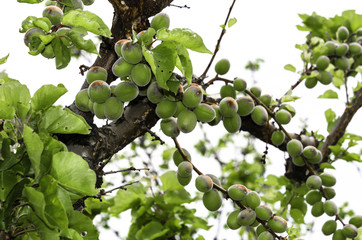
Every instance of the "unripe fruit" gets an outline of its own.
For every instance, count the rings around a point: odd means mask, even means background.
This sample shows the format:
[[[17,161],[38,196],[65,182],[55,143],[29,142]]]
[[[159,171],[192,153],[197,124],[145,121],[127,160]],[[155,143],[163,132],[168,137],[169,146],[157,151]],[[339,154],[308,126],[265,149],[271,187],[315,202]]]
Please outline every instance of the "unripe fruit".
[[[173,138],[178,136],[180,133],[180,131],[177,126],[177,122],[175,118],[173,117],[169,117],[171,118],[166,118],[161,120],[160,126],[162,131],[165,135]]]
[[[260,224],[256,229],[256,233],[258,237],[261,233],[262,233],[266,231],[266,228],[262,225]]]
[[[338,208],[337,206],[334,202],[330,200],[326,200],[323,206],[324,212],[329,216],[334,216],[338,214]]]
[[[330,72],[324,71],[320,71],[318,76],[317,77],[319,81],[320,82],[325,85],[327,85],[331,83],[332,82],[332,78],[333,78]]]
[[[184,160],[181,154],[178,149],[176,149],[173,154],[173,160],[176,166],[177,166],[182,162],[187,160]],[[189,158],[187,159],[191,161],[191,156],[190,154],[186,149],[182,148],[183,153]]]
[[[82,3],[87,6],[92,5],[93,4],[95,0],[82,0]]]
[[[147,91],[147,97],[149,101],[155,104],[159,103],[164,97],[164,95],[162,91],[162,89],[157,82],[158,81],[154,81],[148,86]]]
[[[176,102],[171,101],[167,99],[163,99],[160,103],[158,103],[155,110],[156,114],[159,118],[167,118],[171,117],[175,113],[177,109],[177,105]]]
[[[115,76],[120,77],[125,77],[130,75],[132,70],[134,66],[134,65],[127,62],[125,60],[123,57],[121,57],[116,60],[112,66],[112,72]]]
[[[332,240],[346,240],[346,238],[343,234],[342,230],[340,229],[338,229],[338,231],[337,229],[333,235]]]
[[[240,116],[236,114],[232,117],[224,117],[223,120],[223,125],[226,130],[230,133],[235,133],[239,131],[242,123]]]
[[[237,113],[241,116],[246,116],[250,114],[251,114],[254,109],[255,105],[253,100],[249,97],[239,97],[236,101],[238,105],[238,109]]]
[[[115,43],[114,48],[115,51],[118,57],[119,57],[123,56],[121,55],[121,51],[122,47],[125,42],[131,42],[131,40],[127,39],[122,39],[120,40],[119,40]]]
[[[57,32],[56,30],[56,34],[59,38],[60,36],[60,39],[64,45],[68,47],[68,48],[73,46],[73,42],[70,39],[66,34],[70,31],[70,28],[66,27],[60,27],[62,28],[58,28]]]
[[[269,107],[271,103],[272,99],[271,95],[267,94],[265,94],[261,96],[260,95],[259,99],[263,104]]]
[[[238,105],[234,98],[228,97],[226,97],[222,99],[219,104],[219,108],[221,115],[223,115],[225,117],[232,117],[237,114],[238,109]]]
[[[131,79],[136,85],[141,86],[145,86],[150,82],[152,77],[152,73],[150,68],[147,64],[143,64],[141,63],[134,66],[131,71],[130,77]]]
[[[113,93],[117,98],[123,102],[127,102],[131,101],[137,97],[139,93],[139,89],[138,86],[131,82],[121,82],[113,89]]]
[[[81,89],[77,94],[75,98],[75,104],[78,109],[82,111],[86,112],[90,111],[89,106],[89,98],[87,89]]]
[[[349,45],[349,50],[352,55],[357,55],[361,53],[362,53],[362,48],[360,44],[355,42],[351,43]]]
[[[274,216],[272,219],[268,220],[267,226],[273,231],[277,233],[282,233],[286,231],[287,227],[287,223],[283,218],[278,216]]]
[[[313,189],[319,189],[321,187],[322,183],[322,182],[321,178],[317,175],[312,175],[308,177],[306,181],[306,186],[307,184],[308,188]]]
[[[183,94],[183,96],[182,101],[185,106],[189,108],[194,108],[198,106],[201,102],[203,97],[203,92],[201,88],[197,85],[190,85],[185,91]]]
[[[162,28],[164,28],[168,29],[170,24],[170,20],[169,16],[165,13],[159,13],[153,17],[151,21],[150,26],[156,31]]]
[[[222,198],[218,190],[214,189],[211,190],[203,194],[203,203],[206,208],[210,211],[217,211],[221,206],[222,202]]]
[[[349,220],[349,224],[352,224],[358,228],[360,228],[362,225],[362,215],[358,215],[351,217],[351,219]]]
[[[89,110],[93,113],[94,113],[94,102],[90,99],[89,98],[88,106]]]
[[[357,237],[358,233],[358,229],[353,225],[351,224],[347,224],[343,227],[342,231],[343,235],[348,238],[353,238]]]
[[[347,39],[349,36],[349,30],[344,26],[340,26],[337,31],[336,34],[336,36],[339,41],[343,41]]]
[[[301,142],[300,141],[296,139],[291,139],[287,144],[287,151],[291,157],[295,158],[301,154],[303,150],[303,146]]]
[[[254,86],[250,88],[250,90],[256,97],[260,97],[261,96],[261,92],[262,92],[261,88],[257,86]]]
[[[106,119],[106,117],[104,113],[104,103],[102,103],[94,102],[93,107],[94,113],[97,118],[102,119]]]
[[[111,90],[109,85],[105,82],[100,80],[95,80],[97,81],[92,82],[88,88],[88,95],[91,100],[98,103],[102,103],[106,101],[110,96],[111,94]]]
[[[124,107],[123,102],[118,99],[117,97],[111,97],[107,99],[104,104],[104,113],[107,119],[111,120],[115,120],[121,117],[123,113],[124,109]]]
[[[176,103],[177,107],[176,114],[175,112],[174,117],[178,117],[179,114],[183,111],[187,109],[182,102],[183,101],[177,101]]]
[[[284,141],[285,139],[285,135],[283,131],[277,130],[273,132],[271,137],[271,141],[273,145],[277,146],[281,145]]]
[[[265,125],[268,120],[268,114],[265,108],[259,105],[257,106],[255,106],[252,113],[251,112],[251,117],[254,123],[260,126]]]
[[[292,161],[294,165],[299,166],[304,166],[305,164],[304,159],[300,156],[296,156],[298,157],[292,157]]]
[[[303,150],[302,154],[303,154],[304,157],[308,159],[312,159],[316,157],[317,155],[318,149],[316,147],[312,146],[306,146]]]
[[[31,50],[35,50],[39,46],[40,42],[39,36],[41,35],[45,35],[45,32],[41,29],[37,27],[32,27],[25,32],[24,37],[24,41],[25,45],[31,49]]]
[[[258,193],[254,191],[249,191],[246,196],[246,202],[249,207],[253,209],[254,209],[258,206],[260,205],[261,201],[260,197]]]
[[[230,63],[228,59],[222,59],[218,61],[215,65],[215,72],[220,75],[224,75],[225,74],[229,71],[230,67]]]
[[[232,200],[238,201],[243,200],[246,196],[247,192],[247,188],[243,185],[237,184],[233,184],[235,185],[230,186],[227,191],[229,196]]]
[[[194,112],[196,116],[198,121],[203,122],[209,122],[213,120],[216,116],[216,113],[213,107],[207,104],[203,103],[199,104],[193,111]]]
[[[318,217],[322,215],[323,215],[324,211],[323,204],[324,206],[323,202],[318,202],[316,203],[312,206],[311,213],[314,217]]]
[[[46,46],[45,46],[44,50],[41,53],[42,56],[49,59],[54,58],[55,56],[54,50],[51,44],[50,44]]]
[[[329,57],[325,56],[324,57],[323,55],[319,57],[316,62],[316,66],[318,70],[322,71],[326,69],[329,65],[330,61]]]
[[[317,148],[317,154],[314,158],[308,159],[307,158],[308,162],[309,162],[313,164],[317,164],[318,163],[322,160],[322,154]]]
[[[246,89],[247,85],[246,81],[240,78],[235,78],[233,84],[235,90],[240,91],[244,91]]]
[[[322,194],[317,190],[312,190],[308,192],[305,199],[308,204],[313,205],[318,202],[320,202],[322,198]]]
[[[231,85],[223,85],[220,89],[220,97],[223,98],[227,97],[231,97],[235,99],[236,97],[236,92],[233,86]]]
[[[256,206],[255,210],[257,217],[258,218],[262,220],[266,221],[270,219],[272,217],[273,213],[271,208],[265,205],[261,205],[257,207]]]
[[[256,219],[256,215],[255,211],[250,208],[245,208],[247,209],[244,209],[238,214],[237,219],[238,224],[242,226],[248,226],[252,224],[253,224]]]
[[[276,121],[281,124],[287,124],[291,121],[292,115],[287,111],[283,109],[281,109],[277,111],[275,115]]]
[[[335,66],[340,69],[344,71],[348,69],[349,69],[350,65],[349,67],[349,62],[347,58],[346,57],[342,57],[340,58],[336,58],[335,61]]]
[[[42,13],[42,16],[48,18],[53,25],[59,25],[61,22],[63,14],[63,12],[59,7],[55,6],[49,6],[45,8]]]
[[[205,174],[208,176],[212,179],[213,183],[219,186],[221,186],[221,182],[220,181],[215,175],[211,174]]]
[[[295,116],[296,112],[295,108],[289,104],[282,104],[280,107],[280,109],[283,109],[288,111],[292,116],[293,117]]]
[[[325,187],[324,190],[328,198],[329,199],[333,199],[335,197],[336,193],[334,189],[330,187]],[[323,181],[322,179],[322,183],[323,185]]]
[[[333,220],[329,220],[325,222],[322,227],[322,233],[327,236],[332,234],[336,231],[337,223]]]
[[[194,112],[191,111],[187,109],[186,109],[180,113],[177,118],[177,125],[180,130],[184,133],[188,133],[192,131],[195,127],[197,123],[197,118]]]
[[[331,41],[327,41],[324,45],[326,48],[326,55],[329,56],[334,55],[336,50],[337,44],[335,42]]]
[[[195,183],[195,185],[198,191],[199,190],[201,192],[206,192],[210,191],[213,187],[213,182],[211,178],[209,176],[205,175],[200,175],[196,178]]]
[[[192,173],[193,167],[191,163],[187,161],[182,161],[178,166],[177,174],[181,177],[187,177],[191,175]]]
[[[322,184],[327,187],[331,187],[335,185],[336,183],[336,178],[331,174],[327,173],[324,173],[320,174],[320,177],[322,181]]]
[[[318,81],[319,80],[315,77],[310,77],[312,78],[307,78],[305,81],[305,85],[308,89],[312,89],[313,88],[317,85]]]
[[[218,124],[221,120],[222,117],[220,112],[219,107],[218,105],[212,105],[213,110],[214,108],[215,114],[215,118],[211,121],[207,123],[211,126],[214,126]]]
[[[192,178],[192,174],[190,174],[190,175],[186,177],[182,177],[178,174],[177,173],[177,178],[179,183],[181,184],[179,185],[185,186],[189,184]]]
[[[240,212],[240,210],[236,210],[232,212],[228,215],[227,220],[227,225],[230,229],[235,230],[241,227],[241,225],[239,225],[237,221],[237,217]]]
[[[264,231],[266,232],[262,232],[258,237],[257,240],[273,240],[275,239],[273,235],[269,232],[268,231]]]
[[[339,56],[345,56],[347,53],[349,49],[349,45],[345,43],[341,43],[343,44],[339,44],[336,49],[336,55]]]
[[[156,30],[150,27],[146,30],[144,30],[138,33],[136,37],[137,37],[137,41],[142,45],[143,45],[148,48],[149,47],[150,47],[153,41],[153,36],[155,35],[156,31]]]
[[[86,78],[88,83],[90,84],[95,81],[98,80],[106,81],[107,79],[108,74],[106,70],[102,67],[97,66],[93,66],[87,71]]]
[[[128,42],[124,42],[121,49],[121,54],[124,59],[129,63],[132,64],[136,64],[140,62],[142,60],[143,56],[142,49],[140,45],[136,43]]]

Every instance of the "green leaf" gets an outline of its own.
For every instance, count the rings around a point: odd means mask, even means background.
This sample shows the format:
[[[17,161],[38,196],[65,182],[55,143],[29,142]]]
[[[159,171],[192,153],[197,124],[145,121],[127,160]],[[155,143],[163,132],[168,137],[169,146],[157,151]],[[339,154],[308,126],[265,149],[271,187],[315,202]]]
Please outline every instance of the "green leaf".
[[[0,58],[0,65],[6,63],[7,60],[9,56],[9,54],[8,54],[4,57]]]
[[[39,37],[41,40],[45,45],[49,44],[56,36],[52,34],[48,35],[40,35]]]
[[[45,111],[39,125],[39,128],[50,133],[71,134],[89,134],[89,129],[91,128],[86,122],[83,117],[72,112],[68,108],[64,109],[60,106],[52,106]]]
[[[33,21],[33,24],[37,27],[43,30],[47,33],[51,30],[52,24],[48,18],[44,17],[43,18],[39,18]]]
[[[21,83],[16,80],[12,80],[7,82],[0,86],[0,101],[4,101],[8,103],[16,108],[18,104],[18,103],[29,104],[30,97],[30,93],[28,88],[24,85],[20,84]]]
[[[282,97],[281,102],[284,102],[282,103],[286,102],[290,102],[298,100],[300,97],[296,96],[288,95],[286,95]]]
[[[335,167],[329,163],[323,163],[320,165],[320,169],[335,169]]]
[[[69,25],[76,27],[79,26],[85,28],[86,30],[95,34],[104,36],[109,38],[111,37],[111,33],[109,29],[102,19],[95,14],[88,11],[83,11],[79,9],[75,10],[72,10],[65,14],[62,19],[62,24]]]
[[[38,134],[34,132],[32,128],[26,125],[25,124],[24,129],[23,138],[32,167],[34,170],[36,178],[38,179],[40,178],[40,174],[43,173],[49,169],[44,169],[45,167],[42,162],[41,159],[41,155],[43,151],[44,146]]]
[[[44,0],[16,0],[20,3],[26,3],[33,4],[40,3]]]
[[[162,188],[164,192],[177,190],[185,188],[178,182],[177,178],[177,174],[176,171],[168,171],[160,176],[160,179],[162,183]]]
[[[55,56],[56,69],[61,69],[66,67],[69,63],[71,59],[70,50],[71,49],[64,45],[64,44],[59,37],[57,37],[52,40],[52,45]]]
[[[165,192],[164,197],[164,201],[169,204],[174,204],[179,205],[184,203],[188,203],[192,202],[192,199],[190,193],[188,192],[183,188],[183,189],[174,190]]]
[[[207,53],[212,54],[212,52],[206,48],[201,37],[197,34],[191,30],[186,28],[176,28],[172,30],[167,29],[163,28],[164,29],[160,29],[157,33],[157,39],[163,40],[166,41],[174,41],[178,42],[182,44],[187,48],[194,51],[202,53]]]
[[[37,19],[37,17],[33,16],[29,16],[24,20],[22,22],[22,28],[18,30],[20,31],[18,32],[24,33],[29,29],[33,27],[34,27],[33,21]]]
[[[12,189],[16,184],[18,181],[16,174],[16,172],[10,171],[4,171],[0,172],[0,201],[4,202]]]
[[[324,92],[325,93],[321,95],[317,98],[325,98],[334,99],[338,99],[338,94],[334,91],[332,90],[328,90]]]
[[[362,162],[360,154],[347,152],[340,158],[347,161],[353,161]]]
[[[142,184],[137,183],[127,187],[127,190],[119,189],[114,199],[114,205],[109,209],[109,213],[115,216],[119,215],[122,212],[130,208],[142,206],[146,200],[146,190],[143,186]]]
[[[284,66],[284,69],[290,71],[295,72],[296,70],[296,69],[293,65],[289,64],[288,64]]]
[[[168,229],[164,229],[163,225],[159,222],[155,221],[151,221],[144,226],[137,232],[135,237],[136,237],[137,240],[151,240],[159,238],[165,235],[168,231]]]
[[[69,190],[79,195],[84,196],[92,196],[96,195],[98,191],[95,189],[96,177],[94,171],[90,169],[86,161],[78,155],[72,152],[59,152],[53,155],[53,156],[50,174],[55,178],[60,185]]]
[[[0,100],[0,119],[7,120],[12,120],[14,118],[15,114],[15,108],[7,102],[5,101]]]
[[[58,240],[60,239],[59,235],[60,235],[59,231],[56,229],[52,229],[47,226],[44,222],[43,219],[36,214],[33,213],[37,211],[32,212],[34,211],[29,210],[27,214],[26,213],[26,217],[31,224],[35,226],[38,232],[39,232],[40,238],[34,238],[37,239]]]
[[[99,238],[99,234],[97,229],[93,224],[92,220],[88,217],[78,211],[71,211],[69,218],[69,228],[71,228],[75,230],[80,234],[84,232],[88,233],[81,239],[88,240],[98,240]]]
[[[304,216],[303,212],[299,209],[298,208],[294,208],[290,210],[290,214],[292,218],[293,218],[295,222],[300,224],[304,224]]]
[[[191,83],[192,79],[193,69],[192,64],[190,59],[189,54],[187,50],[184,45],[180,44],[176,44],[177,53],[178,57],[178,62],[179,60],[180,65],[176,64],[176,65],[178,68],[186,78],[189,85]]]
[[[82,49],[88,52],[96,54],[99,56],[100,56],[95,45],[92,40],[88,39],[89,40],[85,40],[84,38],[88,33],[86,29],[80,26],[76,27],[74,27],[69,30],[66,35],[69,37],[77,48]]]
[[[31,100],[32,106],[35,111],[44,110],[51,106],[63,95],[67,92],[67,91],[63,84],[58,84],[58,86],[53,86],[55,85],[47,84],[49,85],[44,85],[36,91]]]
[[[334,121],[336,117],[336,115],[332,109],[329,109],[325,111],[325,117],[328,123],[330,123]]]
[[[231,27],[237,22],[237,19],[235,18],[231,18],[230,20],[229,18],[228,25],[229,29]]]

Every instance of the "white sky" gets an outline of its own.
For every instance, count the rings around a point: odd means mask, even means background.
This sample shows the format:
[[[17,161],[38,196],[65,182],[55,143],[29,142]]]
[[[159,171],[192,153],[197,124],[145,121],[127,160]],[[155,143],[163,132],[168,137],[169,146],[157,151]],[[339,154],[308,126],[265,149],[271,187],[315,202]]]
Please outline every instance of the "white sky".
[[[237,1],[231,16],[237,18],[238,22],[227,31],[216,59],[227,58],[232,62],[230,72],[225,76],[231,79],[237,76],[245,79],[251,84],[250,73],[243,68],[247,62],[262,57],[265,61],[261,66],[261,71],[255,74],[258,85],[263,89],[263,93],[268,93],[277,98],[281,97],[298,78],[298,74],[289,72],[282,68],[287,64],[292,64],[301,71],[302,63],[299,50],[295,49],[295,44],[304,42],[306,32],[299,32],[295,26],[302,23],[297,13],[306,13],[311,14],[314,10],[317,14],[327,17],[331,17],[345,10],[354,9],[362,15],[362,5],[360,0],[348,0],[343,2],[336,0],[302,0],[289,1],[285,0],[270,1],[264,0],[255,1]],[[18,3],[14,0],[1,0],[0,5],[0,22],[1,26],[0,49],[0,58],[10,53],[10,57],[5,65],[0,65],[0,71],[6,69],[10,77],[17,79],[28,85],[33,94],[43,84],[54,84],[63,83],[69,91],[58,103],[66,106],[72,102],[84,79],[79,73],[78,67],[82,64],[91,65],[95,56],[90,56],[86,59],[77,60],[72,59],[69,66],[63,70],[56,70],[54,60],[48,60],[40,56],[30,56],[23,42],[23,34],[18,32],[22,21],[29,15],[40,17],[43,9],[43,4],[31,5]],[[223,24],[231,1],[209,0],[175,0],[173,4],[191,6],[191,10],[172,7],[165,10],[170,16],[171,20],[170,28],[183,27],[192,29],[203,38],[206,45],[212,52],[220,32],[219,24]],[[306,91],[304,84],[296,89],[294,94],[304,98],[293,104],[298,113],[291,123],[286,127],[289,132],[299,131],[300,118],[308,118],[309,129],[315,131],[319,129],[321,133],[325,133],[324,118],[324,111],[331,107],[339,114],[343,113],[344,105],[336,100],[317,100],[315,99],[330,87],[318,85],[315,89]],[[350,207],[358,213],[362,215],[362,209],[360,202],[362,195],[361,191],[356,191],[355,186],[362,183],[361,173],[357,169],[362,164],[346,164],[341,162],[336,164],[337,170],[333,172],[337,177],[336,196],[335,201],[339,206],[345,201],[349,201]],[[113,12],[107,0],[97,0],[94,5],[86,8],[102,17],[109,27]],[[198,75],[202,73],[208,62],[210,55],[195,53],[190,52],[195,74]],[[273,155],[273,166],[267,171],[277,174],[283,174],[284,166],[283,154],[271,148],[269,157]],[[360,111],[348,127],[349,131],[362,135],[360,124],[362,116]],[[189,139],[198,135],[193,132],[180,138],[180,142],[191,150],[193,141]],[[210,229],[210,238],[214,236],[216,229]],[[316,235],[310,235],[307,239],[316,239]],[[214,76],[213,67],[209,72],[210,76]],[[319,235],[317,239],[330,239]],[[344,94],[340,94],[342,101],[345,100]],[[220,235],[229,236],[229,231]],[[321,217],[318,222],[328,219]],[[216,90],[210,88],[212,94]]]

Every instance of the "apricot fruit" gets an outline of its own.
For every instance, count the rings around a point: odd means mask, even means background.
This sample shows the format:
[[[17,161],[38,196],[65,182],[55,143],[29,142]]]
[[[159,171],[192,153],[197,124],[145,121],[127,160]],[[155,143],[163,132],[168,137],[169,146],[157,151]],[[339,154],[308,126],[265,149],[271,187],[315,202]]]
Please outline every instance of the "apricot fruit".
[[[303,154],[304,157],[308,159],[312,159],[316,157],[318,153],[317,154],[318,150],[316,147],[312,146],[306,146],[303,150],[302,154]]]
[[[117,41],[114,46],[114,49],[118,57],[119,57],[123,56],[121,54],[122,45],[126,42],[131,42],[131,40],[127,39],[121,39]]]
[[[242,226],[249,226],[254,223],[254,222],[256,219],[256,214],[254,210],[250,208],[246,208],[246,209],[241,210],[237,217],[237,223]]]
[[[202,200],[205,207],[210,211],[216,211],[221,207],[222,203],[222,198],[218,190],[214,189],[211,190],[203,194],[203,198]]]
[[[335,231],[333,235],[332,240],[346,240],[346,238],[343,234],[342,229],[339,229]]]
[[[231,97],[235,99],[236,97],[236,92],[233,86],[231,85],[223,85],[220,89],[220,97],[223,98],[227,97]]]
[[[269,107],[271,103],[272,99],[272,96],[268,94],[263,94],[265,95],[261,95],[259,98],[260,101],[265,105]]]
[[[221,181],[220,183],[219,177],[218,179],[215,175],[211,174],[205,174],[211,178],[214,184],[221,186]]]
[[[307,178],[306,183],[307,187],[311,189],[319,189],[321,187],[322,183],[322,182],[321,178],[317,175],[312,175]]]
[[[336,193],[334,189],[330,187],[324,187],[324,190],[328,198],[329,199],[333,199],[335,197]],[[323,180],[322,183],[323,185]]]
[[[329,57],[323,55],[321,56],[317,59],[316,64],[317,69],[321,71],[326,69],[329,65],[330,64],[330,60]]]
[[[178,166],[177,174],[181,177],[187,177],[191,175],[192,173],[193,168],[192,164],[188,161],[182,161]]]
[[[173,154],[173,160],[176,166],[177,166],[182,162],[187,160],[184,160],[179,150],[177,149],[176,149]],[[190,161],[191,161],[191,156],[190,154],[186,149],[182,148],[183,153],[187,156]]]
[[[283,218],[278,216],[274,216],[274,217],[269,220],[268,220],[267,224],[269,228],[273,231],[277,233],[282,233],[286,231],[287,229],[287,223]]]
[[[200,175],[196,178],[195,183],[196,189],[201,192],[206,192],[210,191],[213,187],[213,182],[211,178],[209,176],[205,175]]]
[[[360,228],[362,225],[362,215],[356,215],[352,217],[351,217],[349,221],[349,224],[353,224],[355,227]]]
[[[314,204],[313,205],[311,210],[311,214],[315,217],[318,217],[323,215],[324,211],[323,204],[324,206],[323,202],[318,202]]]
[[[177,137],[180,133],[180,131],[177,126],[177,122],[175,118],[173,117],[169,117],[171,118],[166,118],[161,120],[160,126],[162,131],[166,136],[173,137]]]
[[[82,3],[87,6],[91,5],[96,1],[94,0],[82,0]]]
[[[332,234],[336,231],[337,225],[337,223],[333,220],[328,220],[323,224],[322,229],[322,233],[327,236]]]
[[[236,210],[232,212],[228,215],[227,220],[227,225],[230,229],[235,230],[241,227],[240,223],[239,225],[237,219],[238,214],[239,216],[240,210]]]
[[[113,90],[113,93],[117,98],[123,102],[127,102],[131,101],[137,97],[139,93],[139,89],[137,85],[131,82],[120,82],[118,85],[117,84]]]
[[[93,110],[95,115],[98,119],[106,119],[106,117],[104,113],[104,103],[102,103],[94,102],[93,106]]]
[[[58,25],[60,24],[62,19],[63,13],[63,12],[59,7],[55,6],[46,6],[42,13],[42,16],[48,18],[52,24],[57,26]]]
[[[326,200],[323,205],[324,212],[329,216],[334,216],[338,214],[338,208],[336,204],[331,200]]]
[[[344,26],[340,26],[337,31],[336,34],[337,39],[342,42],[342,41],[346,40],[349,36],[349,30]]]
[[[305,85],[308,89],[312,89],[313,88],[317,85],[318,81],[319,80],[315,77],[309,77],[311,78],[307,78],[305,81]]]
[[[361,53],[362,53],[362,48],[360,44],[355,42],[351,43],[349,45],[349,50],[352,56],[353,55],[357,55]]]
[[[312,190],[308,192],[305,199],[308,204],[313,205],[318,202],[320,202],[322,198],[322,194],[317,190]]]
[[[229,60],[224,58],[224,59],[219,60],[215,65],[215,71],[218,75],[222,75],[226,74],[229,70],[230,68],[230,64]]]
[[[258,218],[265,221],[269,220],[273,215],[272,209],[269,207],[265,205],[259,205],[261,206],[257,206],[255,209],[256,214],[257,218]]]
[[[91,100],[98,103],[102,103],[106,101],[110,96],[111,94],[111,90],[109,85],[105,81],[99,80],[95,80],[97,81],[92,82],[88,88],[88,95]]]
[[[68,47],[72,47],[73,46],[73,42],[71,40],[67,35],[67,34],[70,30],[70,28],[68,27],[61,27],[60,29],[59,27],[57,31],[56,29],[56,34],[60,39],[63,44]]]
[[[328,42],[325,42],[324,46],[326,50],[326,55],[329,56],[334,55],[336,50],[337,44],[335,42],[331,41],[326,41]]]
[[[343,44],[339,44],[336,48],[336,55],[342,57],[340,56],[345,56],[349,50],[349,45],[345,43],[341,43]]]
[[[44,35],[45,35],[45,32],[41,29],[37,27],[32,27],[25,32],[24,37],[24,42],[27,47],[29,47],[30,50],[37,50],[38,47],[41,41],[39,37],[39,36]]]
[[[188,133],[192,131],[196,126],[197,122],[197,118],[194,112],[190,110],[186,109],[180,113],[177,118],[177,125],[181,132],[182,131],[184,133]]]
[[[245,90],[247,86],[247,85],[246,81],[240,78],[235,78],[233,84],[235,90],[240,91],[240,92]]]
[[[75,104],[78,109],[82,111],[86,112],[90,111],[89,106],[89,98],[87,89],[81,89],[77,94],[75,98]]]
[[[176,114],[175,112],[174,117],[178,117],[179,114],[186,109],[187,109],[183,103],[181,102],[183,101],[177,101],[176,103],[177,107]]]
[[[349,238],[353,238],[357,237],[358,233],[358,229],[354,225],[350,224],[347,224],[342,228],[342,232],[345,237]]]
[[[250,90],[255,96],[259,98],[261,96],[261,92],[262,92],[261,88],[257,86],[254,86],[250,88]]]
[[[299,166],[304,166],[305,164],[304,159],[300,156],[296,156],[298,157],[292,157],[292,161],[294,165]]]
[[[106,81],[107,79],[108,74],[106,70],[102,67],[98,66],[93,66],[87,71],[86,78],[88,83],[90,84],[95,81],[98,80]]]
[[[271,141],[273,145],[278,146],[282,144],[284,142],[285,138],[285,133],[283,131],[277,130],[273,132],[271,137]]]
[[[134,65],[129,63],[122,57],[121,57],[117,59],[112,66],[112,72],[115,76],[120,77],[125,77],[130,75],[132,70],[134,66]]]
[[[299,140],[295,139],[291,139],[287,144],[287,152],[288,152],[290,156],[294,158],[299,156],[302,152],[303,151],[303,147],[302,143]]]
[[[218,124],[221,121],[222,117],[220,112],[219,107],[218,105],[212,105],[213,110],[214,108],[215,114],[215,118],[211,121],[207,123],[211,126],[214,126]]]
[[[273,235],[269,232],[267,231],[262,232],[258,237],[257,240],[273,240],[275,239]]]
[[[185,106],[189,108],[194,108],[198,106],[201,102],[203,97],[203,91],[200,86],[196,85],[190,85],[185,91],[183,94],[182,101]]]
[[[177,175],[177,179],[180,184],[180,185],[185,186],[189,184],[192,178],[192,174],[186,177],[181,177],[178,173]]]
[[[339,57],[341,58],[336,58],[335,61],[335,66],[340,69],[344,71],[348,69],[349,69],[350,65],[349,67],[349,62],[347,58],[345,57]]]
[[[222,116],[227,117],[232,117],[237,114],[238,109],[238,105],[235,99],[231,97],[226,97],[222,99],[219,104],[219,109]]]
[[[55,56],[54,50],[51,44],[47,45],[46,45],[44,49],[41,53],[42,56],[49,59],[54,58]]]
[[[132,68],[130,76],[131,79],[136,85],[141,86],[146,86],[150,82],[152,77],[152,73],[150,68],[147,64],[139,63]]]
[[[246,116],[252,113],[253,110],[255,106],[254,100],[253,102],[252,98],[244,96],[245,97],[238,97],[236,101],[238,105],[238,109],[237,113],[241,116]]]
[[[265,125],[268,120],[268,114],[265,108],[260,105],[256,106],[255,106],[251,114],[251,119],[252,119],[254,123],[260,126]]]
[[[124,107],[123,102],[116,97],[111,97],[107,99],[104,104],[104,113],[107,119],[111,120],[115,120],[121,117],[123,113],[124,109]]]
[[[277,111],[275,115],[275,118],[277,122],[284,125],[284,124],[288,124],[291,120],[292,116],[287,110],[281,109]]]
[[[168,29],[170,24],[170,20],[169,16],[165,13],[159,13],[153,17],[150,24],[151,28],[152,28],[156,31],[158,31],[160,29],[164,28]]]
[[[147,97],[149,101],[155,104],[159,103],[164,97],[164,95],[162,91],[162,89],[157,82],[158,81],[152,81],[150,85],[148,86],[147,91]],[[177,109],[179,108],[178,106]]]
[[[216,113],[213,107],[207,104],[203,103],[199,104],[193,111],[194,112],[196,116],[198,121],[203,122],[209,122],[213,120],[216,116]]]
[[[308,159],[307,158],[308,162],[309,162],[313,164],[317,164],[318,163],[322,160],[322,154],[317,148],[317,154],[314,158]]]
[[[327,173],[323,173],[319,175],[321,176],[320,177],[322,181],[322,185],[328,187],[332,187],[336,184],[336,180],[335,176],[331,175],[333,174]]]
[[[171,101],[166,98],[162,100],[157,104],[157,105],[155,110],[156,114],[159,118],[168,118],[174,115],[177,109],[177,105],[176,102]]]
[[[237,114],[232,117],[224,117],[223,120],[223,125],[226,130],[230,133],[235,133],[239,131],[242,123],[242,121],[239,115],[238,116]]]
[[[239,201],[243,200],[246,196],[247,192],[247,188],[243,185],[237,184],[235,184],[231,186],[227,189],[228,194],[231,199],[235,201]]]
[[[258,193],[254,191],[249,191],[246,196],[246,202],[249,207],[253,209],[254,209],[258,206],[260,205],[261,201],[260,197]]]
[[[124,42],[122,45],[121,50],[121,54],[122,56],[125,60],[126,61],[131,64],[136,64],[140,62],[142,60],[143,56],[142,49],[140,45],[136,43],[128,42]]]

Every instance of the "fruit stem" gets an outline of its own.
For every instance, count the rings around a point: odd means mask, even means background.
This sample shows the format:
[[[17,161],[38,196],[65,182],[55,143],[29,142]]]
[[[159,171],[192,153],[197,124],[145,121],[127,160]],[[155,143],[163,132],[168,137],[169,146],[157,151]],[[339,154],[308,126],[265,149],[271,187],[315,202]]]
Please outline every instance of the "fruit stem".
[[[205,90],[216,81],[224,81],[226,85],[227,84],[229,83],[231,84],[234,82],[231,80],[219,77],[218,76],[217,74],[215,77],[210,80],[205,84],[202,85],[203,89]]]

